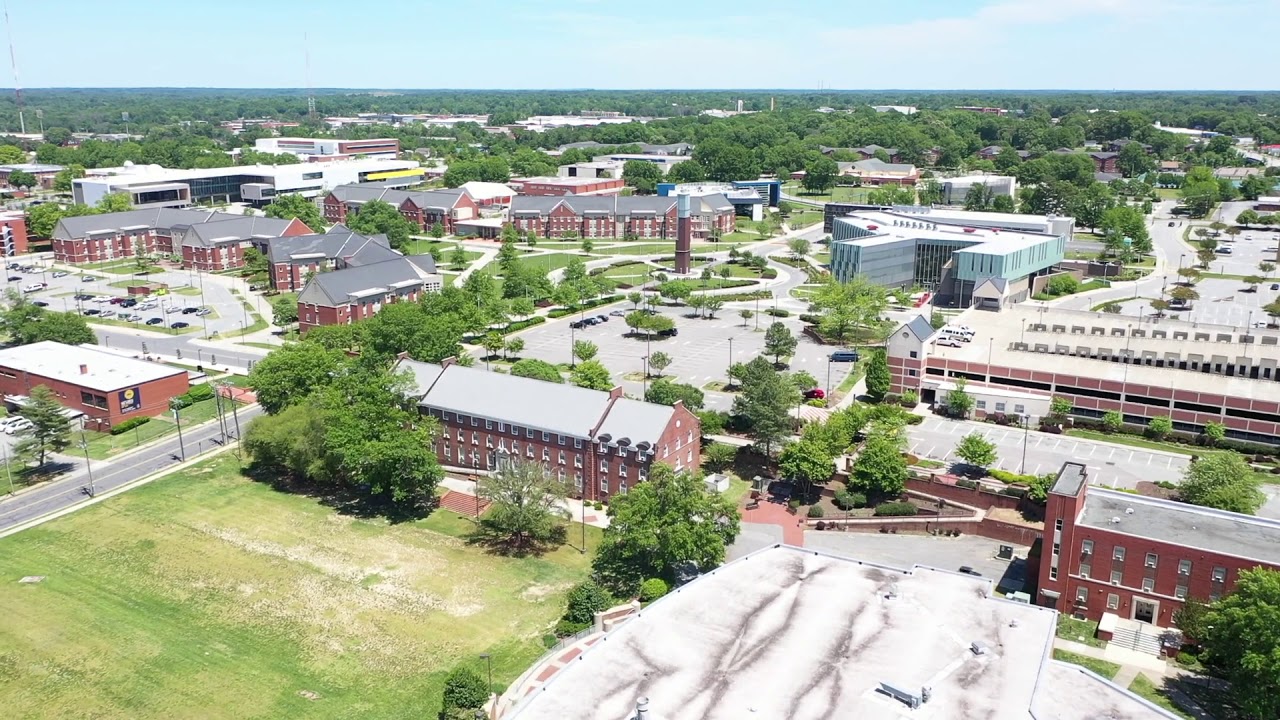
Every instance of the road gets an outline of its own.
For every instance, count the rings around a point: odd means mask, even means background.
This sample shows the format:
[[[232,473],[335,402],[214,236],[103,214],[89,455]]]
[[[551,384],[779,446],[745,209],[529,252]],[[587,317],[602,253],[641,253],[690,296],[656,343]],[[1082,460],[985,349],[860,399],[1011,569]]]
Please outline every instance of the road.
[[[92,461],[88,469],[92,471],[94,491],[99,494],[122,486],[179,463],[183,455],[188,459],[218,447],[221,436],[220,424],[215,420],[183,431],[181,449],[178,436],[174,435],[109,461]],[[30,488],[12,496],[0,496],[0,533],[26,522],[73,506],[87,498],[84,490],[89,484],[89,473],[81,457],[71,464],[71,469],[58,479]],[[247,423],[262,412],[260,406],[252,405],[237,410],[241,431],[247,428]],[[232,426],[231,437],[236,434]]]

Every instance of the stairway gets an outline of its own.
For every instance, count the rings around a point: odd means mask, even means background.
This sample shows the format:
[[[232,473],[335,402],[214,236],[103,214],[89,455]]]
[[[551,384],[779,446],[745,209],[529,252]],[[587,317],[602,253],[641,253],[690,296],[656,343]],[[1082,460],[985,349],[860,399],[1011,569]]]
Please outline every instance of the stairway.
[[[1126,623],[1118,625],[1114,630],[1110,644],[1116,646],[1155,656],[1161,656],[1162,645],[1160,629],[1152,626],[1134,625]]]
[[[481,499],[477,507],[477,499],[474,495],[448,490],[439,500],[439,507],[465,516],[472,517],[483,514],[488,508],[491,503]]]

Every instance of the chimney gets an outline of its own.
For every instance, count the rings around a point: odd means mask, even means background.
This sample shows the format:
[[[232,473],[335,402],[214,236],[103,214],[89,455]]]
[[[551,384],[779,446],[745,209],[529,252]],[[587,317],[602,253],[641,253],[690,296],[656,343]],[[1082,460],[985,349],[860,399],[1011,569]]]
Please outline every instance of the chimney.
[[[87,364],[79,364],[79,371],[82,376],[83,375],[88,374],[88,368]]]
[[[633,720],[650,720],[650,716],[648,708],[649,700],[647,697],[640,697],[636,702],[636,712]]]
[[[692,239],[692,234],[690,198],[687,194],[679,194],[677,198],[677,234],[675,248],[675,273],[680,274],[688,274],[690,270]]]

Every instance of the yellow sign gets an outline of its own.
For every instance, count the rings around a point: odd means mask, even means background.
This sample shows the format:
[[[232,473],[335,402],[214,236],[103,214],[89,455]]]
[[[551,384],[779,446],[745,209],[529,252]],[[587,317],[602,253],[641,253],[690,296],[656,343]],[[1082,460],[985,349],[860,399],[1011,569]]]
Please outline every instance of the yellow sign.
[[[406,177],[421,176],[425,174],[424,170],[419,168],[412,169],[371,173],[366,176],[366,180],[381,180],[402,177]]]

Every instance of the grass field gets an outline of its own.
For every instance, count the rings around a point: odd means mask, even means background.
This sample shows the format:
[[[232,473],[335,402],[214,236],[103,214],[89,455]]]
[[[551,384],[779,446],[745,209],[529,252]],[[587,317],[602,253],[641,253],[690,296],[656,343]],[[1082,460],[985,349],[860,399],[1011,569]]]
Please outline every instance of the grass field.
[[[1106,646],[1107,642],[1096,638],[1097,622],[1077,619],[1068,615],[1059,615],[1057,624],[1056,635],[1061,638],[1095,647],[1102,648]]]
[[[1194,716],[1184,711],[1171,701],[1161,686],[1154,683],[1143,674],[1139,673],[1129,685],[1128,690],[1177,716],[1189,720],[1193,720]]]
[[[88,446],[89,454],[92,459],[103,460],[144,443],[159,437],[176,434],[177,426],[173,421],[172,414],[166,413],[152,418],[150,421],[134,429],[118,435],[102,432],[85,431],[85,436]],[[184,430],[214,419],[217,415],[217,404],[213,398],[195,403],[179,412]],[[228,418],[232,417],[232,407],[224,400],[223,408]],[[70,453],[78,452],[76,447],[66,451]],[[78,442],[78,437],[72,439]]]
[[[432,249],[439,249],[441,254],[441,265],[450,264],[452,252],[456,247],[457,243],[436,240],[410,239],[401,250],[407,255],[416,255],[429,254]],[[482,256],[481,252],[464,249],[466,260],[469,263]]]
[[[523,256],[517,261],[522,265],[531,267],[545,273],[567,266],[571,258],[578,257],[585,262],[591,258],[567,253],[550,253],[546,254]]]
[[[824,213],[820,210],[805,210],[793,212],[788,219],[788,225],[792,228],[796,228],[805,227],[823,222],[824,218]]]
[[[344,515],[308,496],[284,494],[240,476],[235,458],[225,454],[188,471],[0,541],[0,603],[6,610],[0,636],[0,700],[9,718],[426,718],[438,712],[443,675],[456,664],[468,663],[484,673],[480,652],[492,655],[495,682],[510,682],[544,651],[539,639],[561,614],[565,590],[584,576],[591,556],[565,546],[540,558],[511,559],[489,555],[464,541],[472,521],[443,510],[424,520],[400,523]],[[28,574],[46,577],[39,584],[18,584]],[[598,543],[599,531],[591,528],[587,544]],[[567,535],[580,538],[577,525]]]
[[[1113,679],[1120,669],[1120,665],[1103,660],[1078,654],[1063,650],[1056,649],[1052,652],[1054,659],[1061,661],[1078,665],[1092,671],[1105,679]]]

